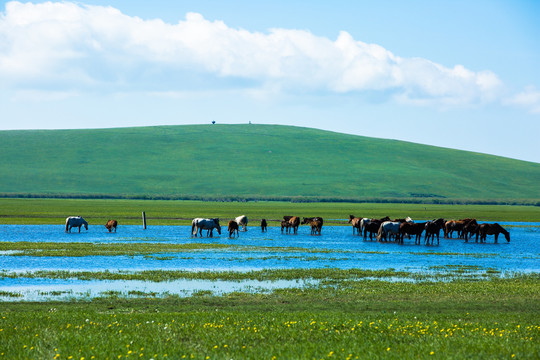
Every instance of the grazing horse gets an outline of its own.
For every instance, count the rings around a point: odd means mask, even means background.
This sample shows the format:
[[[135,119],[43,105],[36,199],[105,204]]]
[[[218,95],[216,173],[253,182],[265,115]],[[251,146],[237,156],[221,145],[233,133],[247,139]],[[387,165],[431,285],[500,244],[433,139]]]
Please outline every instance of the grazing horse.
[[[440,218],[439,219],[431,221],[426,222],[425,225],[425,243],[428,244],[431,237],[431,244],[433,245],[435,234],[437,237],[437,244],[439,244],[439,238],[440,230],[445,228],[444,227],[445,223],[444,219]]]
[[[236,232],[236,235],[239,236],[239,227],[238,223],[234,220],[232,220],[228,222],[228,225],[229,237],[233,237],[235,232]]]
[[[294,216],[289,219],[290,228],[292,228],[294,234],[297,234],[297,231],[300,224],[300,218],[296,216]]]
[[[266,232],[267,230],[267,223],[266,219],[263,218],[261,221],[261,230],[262,232]]]
[[[349,218],[348,223],[350,223],[352,225],[353,235],[355,234],[355,229],[358,235],[361,235],[362,231],[362,221],[365,220],[369,220],[366,218],[362,219],[354,216],[355,215],[349,215]]]
[[[405,222],[400,223],[399,236],[399,242],[403,244],[403,239],[405,234],[410,235],[415,235],[415,244],[420,244],[420,241],[422,233],[425,229],[425,224],[427,223],[413,223],[405,221]]]
[[[65,233],[71,232],[71,228],[76,227],[80,228],[79,229],[79,234],[81,230],[81,226],[84,226],[87,231],[88,229],[88,223],[80,216],[71,216],[67,218],[66,219]]]
[[[114,228],[114,232],[116,232],[117,225],[117,223],[118,225],[117,220],[108,220],[105,226],[108,230],[111,233]]]
[[[384,241],[390,240],[392,236],[392,234],[397,241],[399,237],[400,226],[401,222],[385,221],[380,226],[377,235],[377,241],[382,241],[380,240],[384,239]]]
[[[247,231],[247,228],[248,220],[247,216],[243,215],[236,217],[234,221],[240,226],[242,226],[242,231]]]
[[[317,234],[321,236],[321,232],[323,224],[323,218],[319,217],[314,217],[308,218],[304,217],[302,223],[303,224],[309,224],[311,227],[311,235]]]
[[[219,223],[219,218],[208,219],[200,218],[194,218],[192,224],[191,235],[196,237],[198,231],[202,238],[202,230],[209,230],[209,236],[212,237],[213,235],[213,230],[215,227],[220,235],[221,233],[221,227]]]
[[[489,235],[494,235],[494,242],[497,243],[499,234],[503,233],[508,243],[509,241],[510,243],[510,236],[509,232],[502,227],[502,226],[497,223],[490,224],[488,223],[483,223],[478,226],[477,238],[479,234],[480,237],[480,242],[482,242],[486,241],[486,236]]]

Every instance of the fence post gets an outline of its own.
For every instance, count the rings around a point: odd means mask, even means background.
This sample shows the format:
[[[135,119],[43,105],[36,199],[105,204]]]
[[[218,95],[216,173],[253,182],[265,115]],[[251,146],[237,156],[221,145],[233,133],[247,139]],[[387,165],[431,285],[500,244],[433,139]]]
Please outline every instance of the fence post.
[[[146,224],[146,215],[144,211],[142,212],[143,228],[144,229],[146,229],[147,225]]]

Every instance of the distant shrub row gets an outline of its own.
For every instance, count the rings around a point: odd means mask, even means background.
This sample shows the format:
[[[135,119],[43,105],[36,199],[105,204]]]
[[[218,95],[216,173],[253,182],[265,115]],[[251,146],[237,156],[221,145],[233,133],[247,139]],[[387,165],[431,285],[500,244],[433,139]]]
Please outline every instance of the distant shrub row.
[[[536,199],[495,199],[489,200],[440,198],[426,197],[394,198],[353,198],[331,197],[309,196],[226,196],[178,195],[132,195],[122,194],[118,195],[114,194],[70,194],[50,193],[42,194],[20,193],[0,193],[0,198],[35,198],[58,199],[119,199],[142,200],[189,200],[200,201],[233,202],[274,201],[301,203],[395,203],[422,204],[479,205],[513,205],[540,206],[540,200]]]

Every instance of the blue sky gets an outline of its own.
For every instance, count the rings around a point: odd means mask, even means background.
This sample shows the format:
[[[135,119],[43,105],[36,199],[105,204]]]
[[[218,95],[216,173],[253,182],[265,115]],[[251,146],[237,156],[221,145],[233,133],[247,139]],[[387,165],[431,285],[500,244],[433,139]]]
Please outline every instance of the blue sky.
[[[536,1],[267,1],[89,1],[78,2],[1,2],[0,14],[0,130],[23,129],[90,128],[160,125],[226,123],[258,123],[303,126],[359,135],[402,140],[498,155],[540,163],[540,22],[540,2]]]

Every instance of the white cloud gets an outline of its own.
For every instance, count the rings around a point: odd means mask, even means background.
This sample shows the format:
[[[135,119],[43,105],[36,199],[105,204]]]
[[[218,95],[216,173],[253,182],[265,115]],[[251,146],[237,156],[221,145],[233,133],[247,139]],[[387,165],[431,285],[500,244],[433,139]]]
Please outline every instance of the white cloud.
[[[507,105],[512,105],[525,108],[531,113],[536,114],[540,114],[540,90],[538,90],[533,86],[527,86],[524,91],[517,94],[505,100],[504,103]]]
[[[128,16],[111,7],[86,6],[68,2],[38,4],[9,2],[0,18],[0,84],[5,87],[37,89],[53,88],[57,91],[110,88],[145,88],[150,87],[149,91],[180,92],[200,81],[209,88],[217,81],[222,86],[231,86],[240,79],[248,82],[249,89],[301,89],[305,91],[326,91],[339,93],[370,91],[387,92],[401,101],[409,103],[455,105],[492,101],[497,95],[502,82],[490,71],[474,72],[460,65],[449,68],[422,58],[400,58],[379,45],[358,41],[346,32],[341,32],[335,41],[302,30],[273,29],[263,33],[231,28],[220,21],[208,21],[200,14],[188,13],[185,19],[174,24]]]

